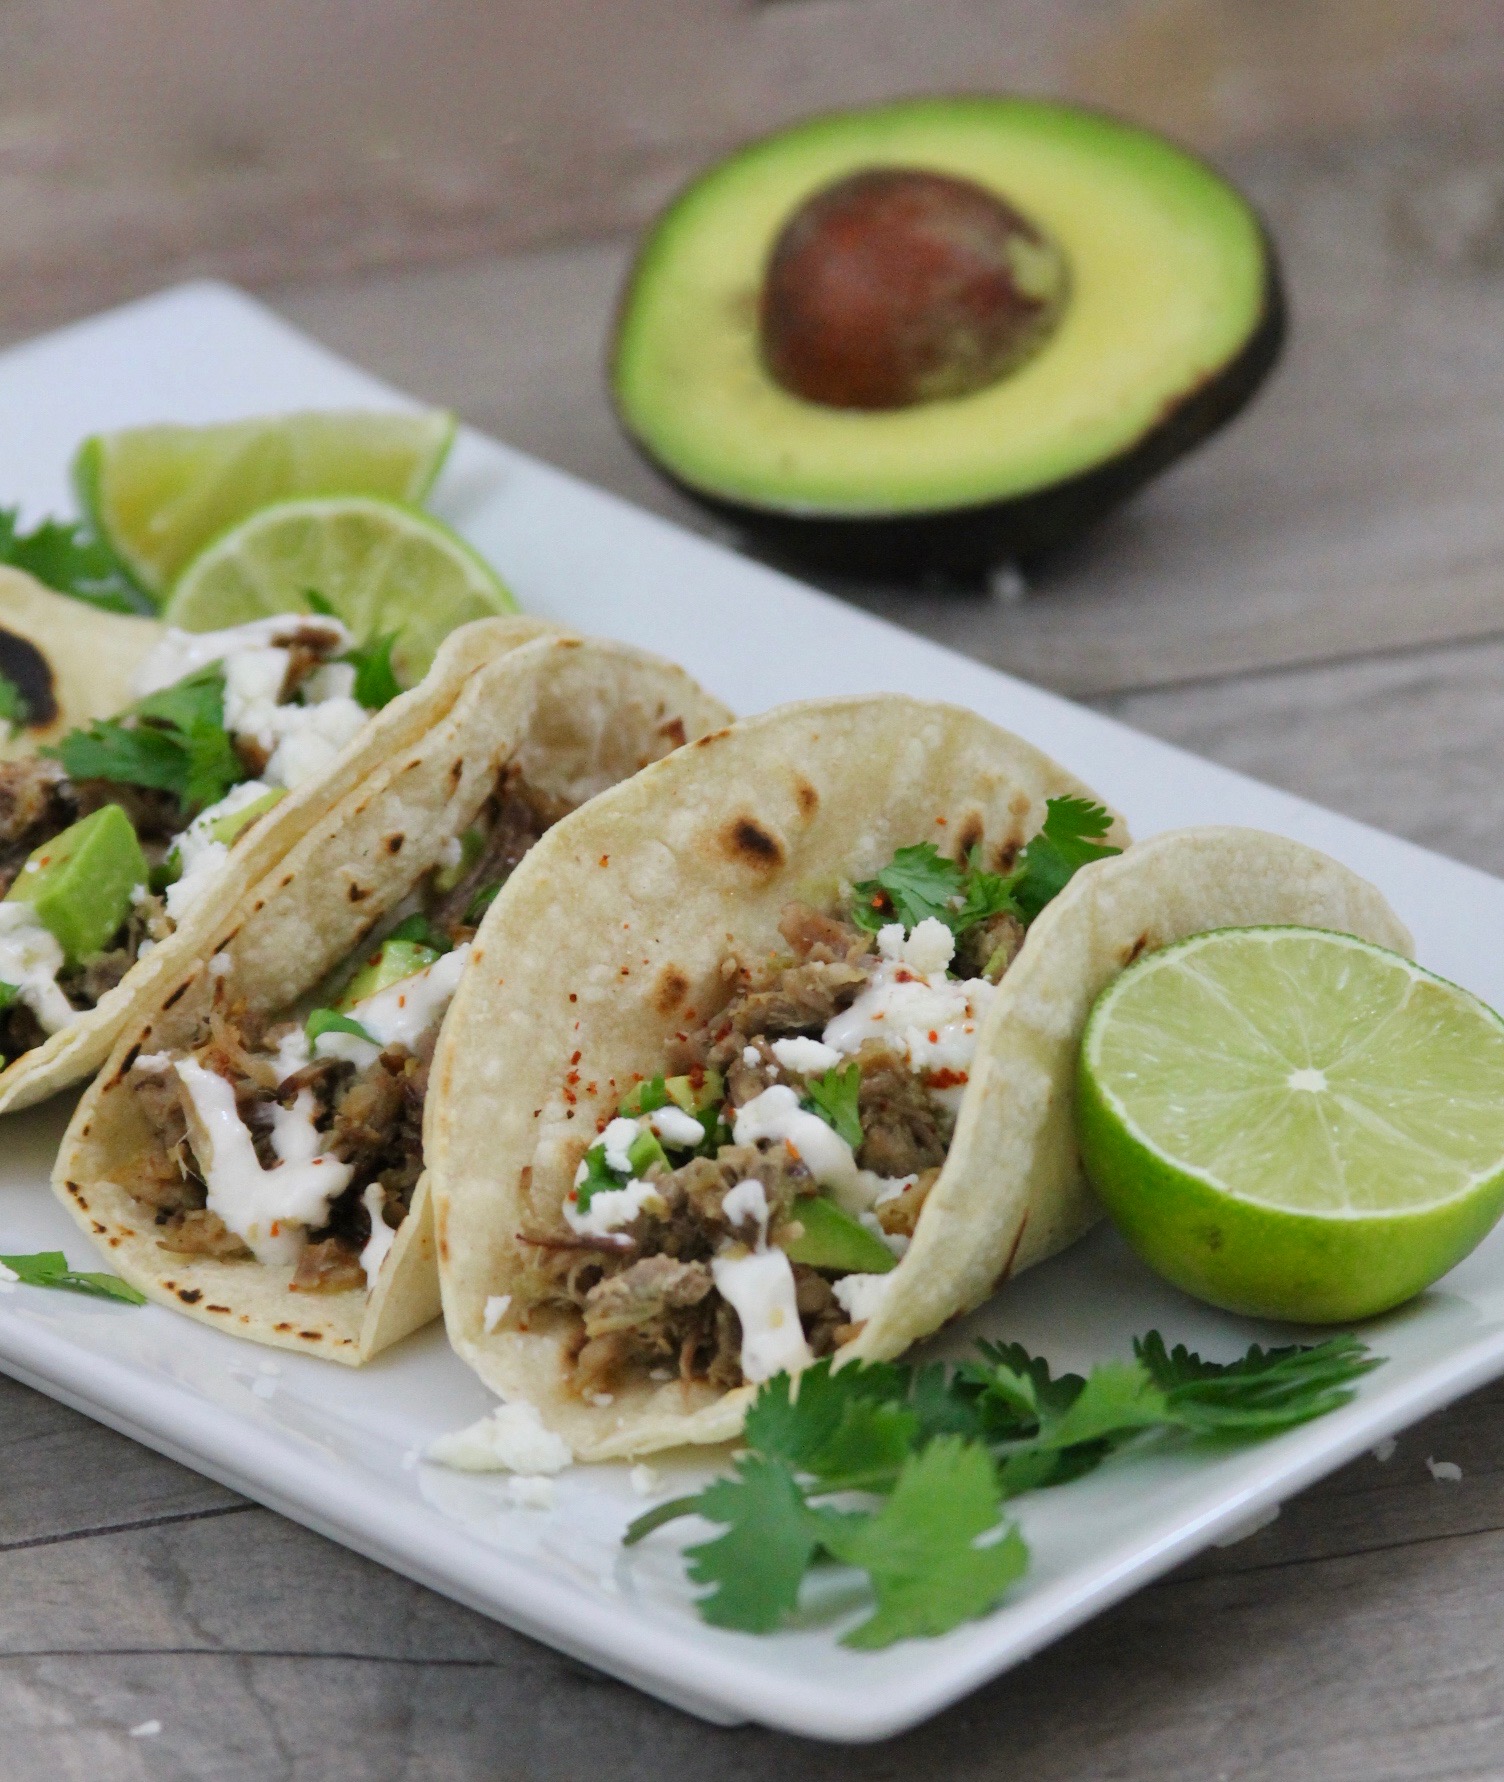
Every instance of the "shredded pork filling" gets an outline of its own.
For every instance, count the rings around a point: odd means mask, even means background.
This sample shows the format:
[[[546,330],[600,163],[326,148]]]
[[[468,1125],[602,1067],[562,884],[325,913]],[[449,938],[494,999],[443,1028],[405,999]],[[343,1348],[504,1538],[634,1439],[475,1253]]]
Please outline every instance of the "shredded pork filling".
[[[521,1233],[541,1272],[542,1301],[575,1309],[581,1319],[573,1357],[573,1385],[587,1398],[611,1391],[629,1375],[695,1380],[730,1389],[746,1380],[743,1320],[715,1284],[714,1260],[783,1246],[801,1237],[800,1211],[822,1188],[796,1146],[777,1137],[725,1143],[674,1168],[666,1159],[646,1168],[635,1217],[609,1230],[580,1230],[585,1220],[564,1217]],[[885,965],[874,935],[836,917],[796,903],[785,908],[779,930],[791,951],[752,969],[730,959],[724,969],[732,994],[715,1018],[681,1040],[666,1063],[668,1071],[698,1088],[714,1074],[724,1086],[723,1137],[742,1110],[776,1086],[785,1085],[806,1105],[815,1067],[839,1056],[823,1044],[804,1054],[780,1041],[815,1041],[871,988]],[[853,1147],[856,1170],[887,1185],[864,1222],[900,1254],[946,1156],[952,1135],[955,1091],[966,1082],[966,1071],[919,1069],[887,1044],[872,1038],[838,1061],[859,1068],[860,1144]],[[836,1272],[791,1261],[793,1298],[805,1344],[814,1357],[829,1354],[854,1333],[855,1325],[836,1291]],[[1007,915],[970,937],[963,958],[1003,970],[1023,941],[1023,926]]]
[[[224,993],[220,982],[197,1042],[170,1062],[157,1056],[135,1062],[128,1080],[153,1137],[116,1177],[153,1219],[161,1247],[173,1253],[250,1261],[256,1252],[210,1206],[210,1173],[193,1147],[194,1104],[175,1063],[187,1058],[233,1087],[235,1114],[251,1135],[257,1164],[268,1173],[286,1161],[285,1122],[317,1134],[318,1154],[349,1171],[323,1222],[307,1229],[291,1283],[299,1291],[336,1292],[368,1288],[366,1255],[377,1216],[393,1231],[405,1220],[423,1167],[422,1120],[438,1020],[412,1044],[386,1043],[369,1063],[308,1055],[301,1020],[259,1018]],[[516,768],[507,767],[469,832],[460,865],[434,868],[417,888],[420,911],[431,929],[457,951],[474,937],[479,894],[503,882],[534,842],[570,807],[528,786]]]

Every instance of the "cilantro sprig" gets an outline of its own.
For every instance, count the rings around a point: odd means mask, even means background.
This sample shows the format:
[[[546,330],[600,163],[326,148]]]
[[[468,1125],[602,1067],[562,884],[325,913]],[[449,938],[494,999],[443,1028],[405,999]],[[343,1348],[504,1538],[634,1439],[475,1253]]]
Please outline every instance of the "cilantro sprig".
[[[1100,1364],[1087,1375],[1059,1374],[1019,1345],[980,1344],[976,1358],[953,1368],[819,1363],[793,1381],[783,1373],[763,1384],[746,1416],[744,1443],[731,1473],[693,1495],[670,1500],[635,1520],[624,1539],[631,1546],[680,1516],[699,1515],[723,1532],[685,1551],[689,1576],[710,1589],[697,1604],[707,1622],[750,1632],[773,1632],[796,1608],[805,1574],[824,1556],[866,1572],[876,1608],[842,1643],[865,1650],[943,1633],[994,1608],[1028,1567],[1028,1548],[1002,1507],[1014,1496],[1081,1477],[1128,1447],[1209,1439],[1248,1440],[1276,1434],[1349,1403],[1358,1379],[1380,1363],[1359,1339],[1344,1335],[1312,1347],[1251,1348],[1233,1364],[1209,1362],[1153,1332],[1135,1341],[1133,1360]],[[876,1501],[870,1507],[848,1508],[855,1493]]]
[[[123,576],[109,551],[83,523],[45,519],[28,533],[20,529],[18,508],[0,509],[0,563],[22,570],[54,590],[108,611],[149,616],[156,612],[152,602]]]
[[[20,686],[8,676],[0,672],[0,721],[17,727],[25,725],[30,715],[29,704]]]
[[[858,926],[873,932],[896,920],[909,930],[928,917],[943,921],[956,936],[1002,913],[1013,914],[1026,927],[1083,866],[1121,851],[1099,839],[1108,833],[1112,821],[1104,807],[1078,797],[1049,798],[1043,826],[1021,851],[1013,868],[1006,875],[982,871],[975,850],[969,865],[948,860],[931,841],[896,851],[893,861],[873,879],[856,884],[852,918]]]
[[[85,730],[70,731],[57,746],[41,751],[59,760],[73,780],[98,779],[172,792],[186,815],[216,803],[248,775],[223,724],[225,674],[218,664],[197,671],[132,705],[121,718],[96,722]]]
[[[394,632],[374,636],[353,646],[339,660],[355,667],[356,675],[353,696],[360,705],[368,710],[379,710],[403,691],[392,666],[392,653],[401,633]],[[311,612],[325,617],[340,618],[334,604],[318,590],[304,589],[304,597]]]
[[[815,1113],[855,1150],[863,1143],[863,1129],[859,1111],[862,1067],[854,1061],[845,1066],[833,1068],[817,1078],[808,1079],[805,1109]]]
[[[118,1276],[106,1273],[76,1271],[69,1268],[65,1254],[60,1251],[45,1251],[40,1253],[0,1255],[0,1265],[22,1285],[69,1290],[135,1305],[147,1304],[146,1296]]]

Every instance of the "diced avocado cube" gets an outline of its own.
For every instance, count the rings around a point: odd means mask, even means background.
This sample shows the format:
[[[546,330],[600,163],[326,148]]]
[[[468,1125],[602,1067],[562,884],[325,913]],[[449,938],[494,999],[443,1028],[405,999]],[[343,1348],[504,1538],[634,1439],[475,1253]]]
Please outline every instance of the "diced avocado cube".
[[[485,840],[479,830],[472,828],[466,830],[460,838],[460,859],[452,865],[442,866],[435,871],[432,882],[434,890],[441,895],[445,895],[457,887],[479,858]]]
[[[655,1076],[636,1085],[623,1097],[619,1107],[620,1115],[630,1118],[653,1112],[666,1105],[668,1098],[663,1076]]]
[[[413,941],[390,938],[383,942],[379,951],[356,973],[335,1006],[343,1011],[428,967],[440,956],[434,949]]]
[[[660,1142],[655,1134],[645,1130],[636,1138],[628,1149],[628,1158],[635,1177],[642,1177],[654,1163],[661,1163],[667,1168],[668,1160]]]
[[[792,1213],[804,1230],[799,1238],[782,1246],[791,1261],[839,1274],[857,1273],[882,1274],[895,1268],[896,1258],[879,1237],[834,1203],[818,1195],[799,1199]]]
[[[20,995],[19,987],[8,982],[0,981],[0,1013],[8,1009],[16,1003]]]
[[[31,903],[40,922],[57,938],[70,968],[106,949],[130,913],[133,890],[148,883],[149,869],[132,824],[122,808],[111,803],[90,814],[32,852],[6,895],[7,900]]]
[[[280,801],[285,795],[284,789],[274,788],[239,809],[213,820],[208,826],[211,838],[228,846],[232,844],[246,828]]]
[[[685,1112],[697,1116],[720,1104],[724,1098],[724,1082],[720,1072],[706,1069],[698,1089],[694,1085],[693,1079],[687,1075],[668,1078],[664,1085],[668,1097]]]

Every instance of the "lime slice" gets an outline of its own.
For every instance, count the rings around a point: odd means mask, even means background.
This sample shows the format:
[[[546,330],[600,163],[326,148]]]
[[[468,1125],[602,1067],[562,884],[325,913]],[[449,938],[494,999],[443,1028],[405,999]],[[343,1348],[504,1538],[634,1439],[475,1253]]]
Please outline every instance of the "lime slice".
[[[414,413],[310,412],[203,427],[159,425],[94,436],[84,442],[75,461],[74,476],[81,502],[96,532],[142,589],[159,598],[187,563],[211,540],[259,507],[289,497],[335,494],[367,494],[420,502],[436,477],[455,435],[454,417],[444,411]]]
[[[1077,1127],[1088,1176],[1129,1241],[1158,1272],[1196,1296],[1234,1311],[1303,1322],[1338,1322],[1369,1316],[1405,1301],[1441,1276],[1480,1242],[1504,1208],[1504,1020],[1470,994],[1395,954],[1347,935],[1298,928],[1268,927],[1210,931],[1143,958],[1101,994],[1085,1028],[1078,1075]]]
[[[281,612],[309,610],[309,591],[323,597],[361,641],[396,632],[393,666],[399,682],[408,687],[423,676],[441,640],[456,627],[473,619],[516,612],[516,602],[488,564],[450,529],[423,512],[396,502],[368,497],[331,497],[280,502],[257,511],[207,547],[182,573],[162,612],[167,623],[194,631],[215,630]]]

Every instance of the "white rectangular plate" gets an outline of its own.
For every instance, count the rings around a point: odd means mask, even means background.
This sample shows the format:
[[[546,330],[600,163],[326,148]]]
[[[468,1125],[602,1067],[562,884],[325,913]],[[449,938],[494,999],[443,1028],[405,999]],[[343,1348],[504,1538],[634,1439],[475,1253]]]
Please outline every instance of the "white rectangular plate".
[[[0,1366],[17,1378],[399,1571],[690,1711],[727,1724],[747,1719],[822,1738],[868,1741],[914,1724],[1394,1430],[1504,1370],[1504,1230],[1434,1290],[1364,1334],[1389,1359],[1345,1410],[1274,1441],[1231,1453],[1138,1457],[1020,1505],[1034,1563],[1007,1607],[942,1639],[859,1655],[836,1643],[859,1609],[850,1599],[773,1638],[725,1634],[697,1620],[672,1537],[663,1534],[627,1555],[618,1539],[641,1508],[623,1467],[579,1469],[561,1478],[554,1510],[511,1508],[503,1478],[456,1475],[418,1460],[430,1439],[483,1413],[489,1399],[434,1328],[358,1373],[245,1345],[155,1307],[136,1310],[20,1287],[0,1296]],[[795,698],[889,689],[966,704],[1044,747],[1123,810],[1137,835],[1201,821],[1236,822],[1278,830],[1325,849],[1379,884],[1414,931],[1423,963],[1504,1004],[1504,883],[1199,760],[865,616],[474,433],[463,433],[434,502],[496,564],[528,610],[660,650],[746,713]],[[72,509],[66,466],[87,432],[161,420],[204,422],[290,408],[402,405],[406,400],[225,287],[195,284],[0,355],[0,503],[21,502],[28,518]],[[1156,1281],[1108,1231],[1014,1283],[945,1346],[952,1353],[978,1333],[1018,1339],[1070,1368],[1128,1353],[1131,1336],[1153,1326],[1218,1358],[1290,1333],[1211,1313]],[[7,1123],[0,1158],[0,1253],[61,1246],[83,1267],[88,1246],[45,1186],[66,1111],[55,1105]],[[706,1468],[665,1465],[665,1490],[692,1489]]]

